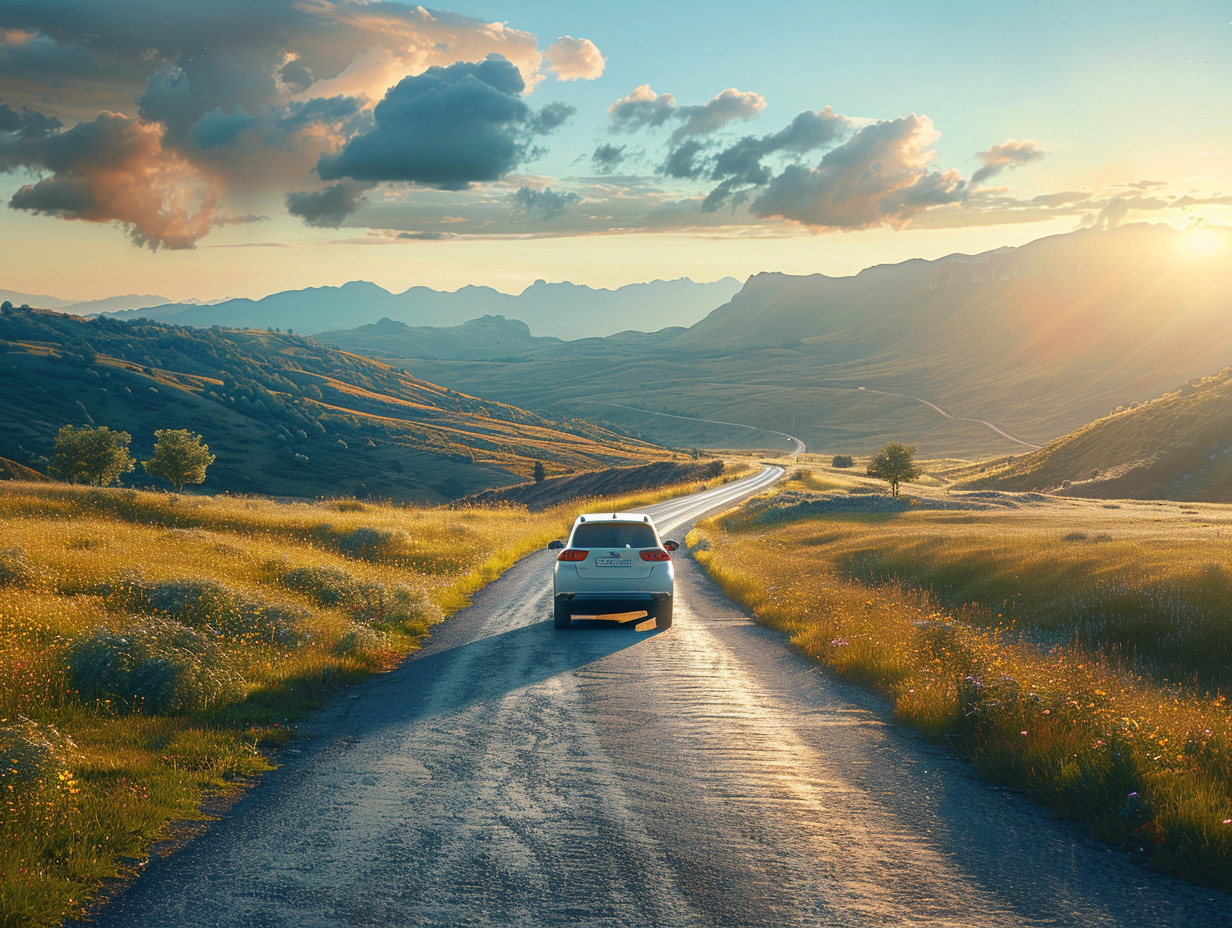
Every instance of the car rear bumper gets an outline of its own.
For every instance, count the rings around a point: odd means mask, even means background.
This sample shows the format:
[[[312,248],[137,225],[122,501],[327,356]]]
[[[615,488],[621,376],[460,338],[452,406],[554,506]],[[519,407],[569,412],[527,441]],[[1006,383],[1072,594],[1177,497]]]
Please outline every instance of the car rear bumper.
[[[669,601],[673,598],[669,592],[622,592],[618,593],[592,592],[580,592],[578,593],[558,593],[555,598],[557,603],[567,603],[570,609],[581,614],[594,614],[598,615],[641,610],[652,611],[658,603]]]

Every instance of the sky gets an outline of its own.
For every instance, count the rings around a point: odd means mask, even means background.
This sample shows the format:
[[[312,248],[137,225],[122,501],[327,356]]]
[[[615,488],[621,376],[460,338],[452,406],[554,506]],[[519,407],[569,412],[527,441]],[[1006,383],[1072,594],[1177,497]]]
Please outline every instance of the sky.
[[[477,283],[516,293],[539,278],[610,287],[659,278],[715,279],[761,272],[850,274],[875,264],[982,251],[1083,228],[1146,220],[1186,227],[1232,224],[1232,2],[1040,1],[1029,4],[886,2],[622,2],[462,0],[440,10],[385,0],[0,0],[0,289],[84,300],[134,292],[205,301],[368,279],[396,293],[419,284],[446,290]]]

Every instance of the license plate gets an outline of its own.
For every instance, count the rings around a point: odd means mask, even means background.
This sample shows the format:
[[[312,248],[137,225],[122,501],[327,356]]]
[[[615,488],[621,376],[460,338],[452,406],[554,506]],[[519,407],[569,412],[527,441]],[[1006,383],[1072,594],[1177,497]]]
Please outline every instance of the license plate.
[[[596,567],[628,567],[631,562],[629,559],[616,557],[604,557],[600,558],[595,558]]]

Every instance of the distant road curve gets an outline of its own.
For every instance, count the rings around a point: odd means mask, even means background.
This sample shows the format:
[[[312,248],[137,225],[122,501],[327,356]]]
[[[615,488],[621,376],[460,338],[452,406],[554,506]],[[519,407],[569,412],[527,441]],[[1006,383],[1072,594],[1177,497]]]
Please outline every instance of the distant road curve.
[[[927,406],[946,418],[957,421],[964,421],[976,423],[986,427],[995,433],[1008,440],[1033,450],[1040,449],[1040,445],[1030,443],[1013,436],[994,424],[985,420],[966,417],[954,416],[934,403],[919,397],[862,387],[857,387],[859,391],[909,399]]]
[[[656,412],[638,407],[629,406],[624,404],[608,403],[608,405],[646,414],[688,421],[704,422],[768,433],[781,436],[794,444],[794,449],[788,454],[795,456],[803,453],[806,449],[805,443],[793,436],[780,431],[739,423],[696,417],[685,416]]]

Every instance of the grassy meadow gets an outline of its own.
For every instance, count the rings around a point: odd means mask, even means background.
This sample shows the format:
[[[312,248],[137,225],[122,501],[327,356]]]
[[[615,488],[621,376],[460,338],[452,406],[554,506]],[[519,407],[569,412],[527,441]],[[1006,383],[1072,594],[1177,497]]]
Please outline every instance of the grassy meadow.
[[[632,507],[703,486],[691,483],[618,499],[576,500],[536,513],[513,505],[488,508],[408,508],[347,500],[287,504],[261,498],[186,496],[131,490],[0,482],[0,906],[0,925],[51,926],[82,915],[105,882],[133,875],[157,842],[173,842],[192,832],[191,822],[207,817],[201,804],[228,796],[271,766],[272,750],[293,736],[293,721],[347,683],[391,667],[414,649],[431,627],[522,556],[565,534],[579,506]]]
[[[898,505],[850,473],[815,467],[783,485],[780,491],[701,525],[689,537],[695,555],[733,598],[842,678],[874,689],[890,701],[896,718],[967,755],[984,775],[1028,793],[1060,814],[1087,824],[1093,836],[1183,877],[1232,890],[1232,710],[1226,697],[1232,678],[1232,509],[1216,506],[1094,501],[999,493],[950,493],[921,484],[903,487],[913,499]]]

